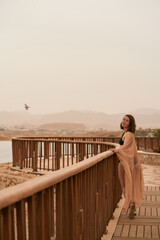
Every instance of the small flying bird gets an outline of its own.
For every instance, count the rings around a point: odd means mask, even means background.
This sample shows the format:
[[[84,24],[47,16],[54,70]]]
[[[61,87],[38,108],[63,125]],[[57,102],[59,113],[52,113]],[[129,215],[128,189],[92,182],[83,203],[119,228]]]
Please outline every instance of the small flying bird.
[[[27,110],[31,107],[26,104],[24,104],[26,110]]]

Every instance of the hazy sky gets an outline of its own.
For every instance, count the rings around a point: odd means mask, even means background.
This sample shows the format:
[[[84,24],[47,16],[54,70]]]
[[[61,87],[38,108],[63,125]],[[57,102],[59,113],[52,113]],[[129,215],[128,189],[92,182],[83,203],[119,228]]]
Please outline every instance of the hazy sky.
[[[52,113],[70,110],[85,110],[100,111],[108,113],[112,113],[127,112],[139,108],[155,108],[160,109],[160,0],[56,0],[0,0],[0,111],[24,111],[24,102],[31,106],[30,113]]]

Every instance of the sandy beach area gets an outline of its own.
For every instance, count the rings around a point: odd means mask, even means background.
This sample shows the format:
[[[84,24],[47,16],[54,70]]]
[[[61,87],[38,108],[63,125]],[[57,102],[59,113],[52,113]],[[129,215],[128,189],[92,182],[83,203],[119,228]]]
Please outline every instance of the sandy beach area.
[[[33,173],[30,173],[24,170],[21,170],[12,168],[12,163],[1,163],[0,166],[0,190],[4,189],[5,188],[13,186],[28,180],[37,177],[41,176]]]

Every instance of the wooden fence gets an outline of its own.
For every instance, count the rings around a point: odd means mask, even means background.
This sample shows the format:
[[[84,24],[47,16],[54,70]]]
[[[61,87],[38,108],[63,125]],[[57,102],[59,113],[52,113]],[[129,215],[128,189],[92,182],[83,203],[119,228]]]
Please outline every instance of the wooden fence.
[[[75,164],[28,181],[12,187],[1,190],[0,199],[0,239],[3,240],[87,240],[100,240],[113,213],[121,196],[121,190],[118,178],[118,160],[115,154],[108,151],[89,158]]]
[[[55,171],[63,167],[65,167],[83,160],[86,158],[96,155],[102,152],[106,151],[111,147],[115,146],[118,142],[120,138],[91,138],[69,137],[57,137],[59,138],[51,137],[45,137],[33,138],[35,137],[27,138],[23,137],[23,138],[18,137],[16,138],[12,138],[12,148],[13,162],[13,166],[18,166],[22,169],[23,168],[32,168],[35,172],[38,169]],[[140,150],[153,151],[153,149],[159,146],[160,142],[160,138],[148,138],[136,137],[137,149]]]
[[[13,165],[22,168],[32,168],[34,171],[45,170],[55,171],[12,187],[1,190],[0,199],[0,239],[3,240],[94,240],[100,240],[113,213],[121,196],[121,190],[118,178],[118,160],[115,154],[107,150],[111,147],[115,146],[118,138],[61,138],[12,138]],[[159,142],[159,138],[136,138],[138,149],[153,149]],[[108,139],[113,143],[107,143]]]
[[[40,170],[54,171],[79,162],[87,158],[91,157],[108,150],[109,148],[114,146],[115,144],[111,143],[92,141],[64,140],[59,140],[50,138],[50,139],[46,138],[40,139],[42,138],[13,138],[12,141],[13,166],[18,166],[22,169],[23,168],[31,168],[35,171]]]

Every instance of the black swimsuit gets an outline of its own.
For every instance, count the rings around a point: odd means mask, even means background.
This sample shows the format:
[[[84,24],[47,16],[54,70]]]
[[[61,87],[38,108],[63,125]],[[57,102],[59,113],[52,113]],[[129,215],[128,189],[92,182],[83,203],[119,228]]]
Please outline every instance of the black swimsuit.
[[[119,144],[122,145],[124,144],[124,141],[122,139],[125,133],[126,132],[124,132],[119,140]],[[119,161],[120,163],[120,160]]]
[[[124,141],[122,139],[125,133],[126,132],[124,132],[119,140],[119,144],[122,145],[124,144]]]

